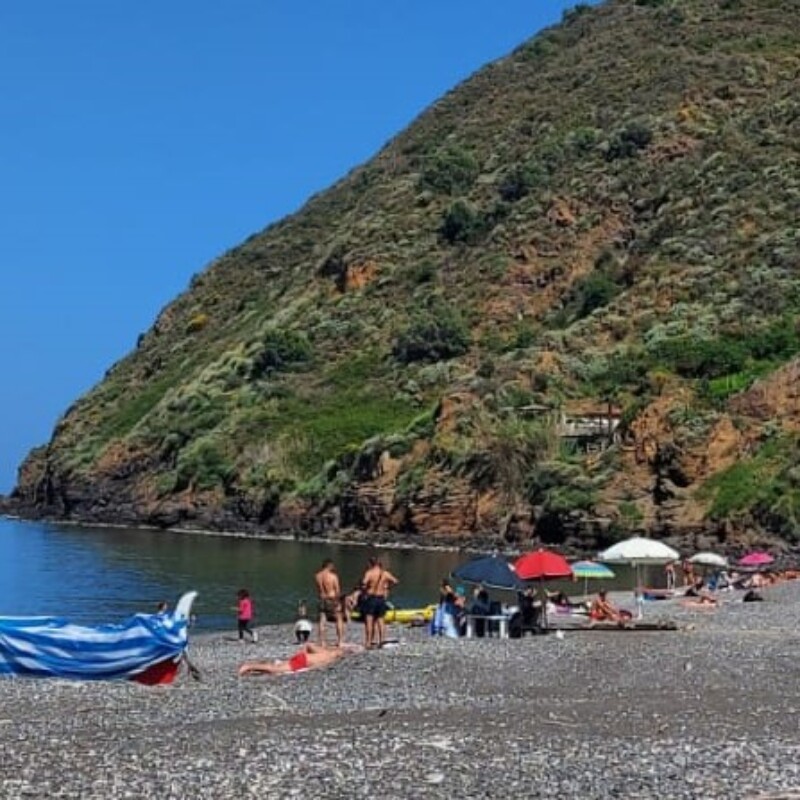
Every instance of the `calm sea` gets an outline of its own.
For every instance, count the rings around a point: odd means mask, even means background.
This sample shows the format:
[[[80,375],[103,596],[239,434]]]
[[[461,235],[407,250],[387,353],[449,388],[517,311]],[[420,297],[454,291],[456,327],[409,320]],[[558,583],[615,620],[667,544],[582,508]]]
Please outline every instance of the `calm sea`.
[[[305,598],[313,609],[313,574],[326,557],[336,562],[344,589],[354,585],[364,572],[366,559],[370,552],[366,547],[284,541],[274,541],[115,528],[87,528],[25,522],[0,518],[0,615],[59,615],[81,623],[112,622],[136,612],[154,610],[160,600],[175,601],[182,592],[193,588],[200,593],[195,607],[198,627],[213,631],[235,626],[236,590],[246,586],[254,597],[258,625],[293,621],[298,601]],[[465,557],[453,552],[380,549],[383,562],[401,581],[391,598],[399,607],[419,607],[437,600],[439,583]]]
[[[248,588],[255,601],[258,625],[291,622],[301,598],[314,611],[313,575],[325,558],[334,559],[345,590],[355,585],[365,570],[367,556],[378,551],[385,566],[401,580],[391,597],[397,607],[416,608],[437,601],[440,581],[469,557],[455,552],[382,548],[376,551],[362,546],[268,540],[135,529],[68,526],[11,520],[0,517],[0,616],[57,615],[82,623],[114,622],[138,611],[153,611],[162,599],[172,604],[185,591],[193,589],[200,593],[195,608],[198,628],[215,631],[234,627],[236,594],[239,588]],[[598,582],[550,582],[549,588],[577,595],[598,590]],[[634,584],[630,569],[615,564],[616,579],[602,583],[608,589],[629,589]],[[664,586],[661,567],[646,571],[646,586]]]

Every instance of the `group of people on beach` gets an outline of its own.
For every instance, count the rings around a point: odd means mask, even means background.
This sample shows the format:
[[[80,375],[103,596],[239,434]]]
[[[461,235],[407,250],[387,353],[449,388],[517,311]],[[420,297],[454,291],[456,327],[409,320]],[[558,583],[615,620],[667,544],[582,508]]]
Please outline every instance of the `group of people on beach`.
[[[326,643],[326,624],[333,624],[336,635],[336,645],[340,647],[344,640],[345,626],[356,613],[364,624],[364,649],[380,648],[385,643],[386,633],[385,615],[389,608],[388,600],[391,590],[400,582],[382,563],[377,556],[369,556],[367,566],[360,581],[348,592],[343,592],[337,570],[332,559],[326,559],[314,577],[314,581],[318,600],[317,609],[319,644],[323,647]]]
[[[382,563],[378,556],[370,556],[360,581],[348,592],[343,592],[334,560],[326,559],[314,576],[318,632],[318,640],[315,644],[309,641],[312,629],[305,602],[301,601],[298,607],[298,618],[295,625],[295,636],[300,649],[288,660],[269,662],[246,662],[239,669],[239,675],[259,674],[281,674],[328,666],[349,653],[382,647],[386,641],[385,615],[389,608],[388,599],[391,591],[400,582]],[[252,628],[253,608],[247,590],[239,590],[238,623],[239,638],[243,639],[245,633],[249,633],[253,642],[257,641],[257,635]],[[364,624],[363,646],[345,644],[346,625],[356,614]],[[327,640],[327,625],[332,625],[335,632],[335,644],[329,646]]]
[[[755,602],[764,600],[761,590],[787,580],[797,579],[800,575],[796,570],[743,572],[731,571],[722,568],[699,573],[689,561],[680,566],[684,584],[680,587],[676,587],[674,563],[666,565],[665,570],[667,581],[667,591],[650,590],[653,599],[679,598],[683,608],[710,610],[718,607],[721,598],[726,592],[741,591],[741,601],[746,602]],[[631,612],[617,607],[608,597],[607,593],[601,590],[589,606],[589,617],[594,621],[626,623],[633,618]],[[636,590],[637,600],[643,590]]]
[[[282,661],[245,663],[240,667],[239,674],[281,674],[327,666],[339,660],[349,653],[382,647],[386,642],[386,613],[389,608],[388,597],[399,580],[374,556],[370,556],[360,581],[349,591],[344,591],[334,562],[327,558],[313,577],[316,599],[317,642],[310,642],[313,627],[305,602],[301,602],[295,627],[296,640],[302,647],[291,658]],[[720,570],[704,574],[697,573],[689,561],[681,565],[683,587],[676,587],[676,563],[665,566],[667,590],[650,590],[655,599],[676,596],[681,597],[683,606],[716,607],[720,589],[745,589],[744,601],[761,600],[759,589],[781,581],[799,577],[795,572],[738,574]],[[462,587],[454,588],[447,579],[441,583],[439,601],[430,632],[441,635],[463,636],[467,614],[492,620],[493,606],[484,587],[476,587],[470,601]],[[589,617],[590,623],[609,622],[625,627],[633,624],[633,613],[613,603],[605,590],[600,590],[594,600],[578,606]],[[249,636],[255,643],[258,637],[252,626],[254,611],[249,593],[244,589],[239,592],[237,609],[239,639]],[[346,626],[353,617],[364,623],[363,645],[345,644]],[[535,611],[533,591],[520,594],[518,614],[524,624],[526,603]],[[541,603],[574,606],[563,593],[547,593]],[[329,645],[329,625],[335,632],[335,642]],[[636,589],[637,602],[643,598],[643,590]]]
[[[720,592],[739,590],[744,592],[742,598],[743,602],[756,602],[764,599],[761,590],[784,581],[798,579],[798,571],[792,570],[747,573],[731,572],[719,570],[705,576],[699,575],[693,577],[693,582],[683,591],[684,605],[713,608],[718,605]]]

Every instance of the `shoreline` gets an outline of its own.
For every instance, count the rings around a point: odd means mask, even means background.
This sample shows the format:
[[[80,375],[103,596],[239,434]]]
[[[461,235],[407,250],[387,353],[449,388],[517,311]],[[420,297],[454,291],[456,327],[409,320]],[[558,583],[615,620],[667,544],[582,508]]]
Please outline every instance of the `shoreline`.
[[[125,530],[192,536],[190,535],[226,538],[292,542],[314,544],[373,548],[377,550],[407,550],[427,552],[447,552],[483,554],[491,553],[493,548],[460,547],[456,545],[426,545],[417,543],[393,541],[369,542],[357,539],[323,536],[315,537],[273,533],[255,533],[231,530],[213,530],[189,527],[163,527],[133,524],[86,522],[68,519],[44,518],[29,518],[14,514],[0,513],[0,518],[23,523],[40,524],[78,528]],[[508,549],[507,553],[512,555],[523,551]]]
[[[235,632],[192,635],[189,655],[202,674],[198,683],[183,672],[171,687],[146,687],[131,682],[89,683],[36,679],[0,679],[5,760],[0,765],[0,797],[105,799],[291,797],[407,799],[533,797],[710,800],[789,797],[800,788],[800,675],[797,619],[800,614],[800,580],[766,589],[764,603],[743,604],[737,594],[726,598],[715,612],[701,612],[676,605],[645,611],[648,618],[664,613],[682,624],[681,630],[664,632],[591,631],[514,639],[433,639],[420,629],[390,628],[397,646],[355,655],[327,669],[285,676],[236,677],[241,661],[283,659],[296,651],[290,625],[264,626],[258,645],[240,644]],[[361,629],[350,625],[347,640],[358,641]]]
[[[339,546],[348,546],[393,551],[448,552],[479,556],[497,552],[509,556],[515,556],[537,547],[553,549],[575,559],[596,559],[598,549],[545,543],[533,538],[526,546],[502,544],[493,539],[482,543],[469,539],[464,544],[453,541],[432,544],[419,541],[405,541],[395,538],[386,538],[389,531],[375,531],[369,532],[354,528],[342,529],[339,535],[310,535],[299,532],[292,534],[261,531],[174,526],[166,527],[133,523],[85,521],[42,516],[25,516],[0,510],[0,518],[25,523],[35,523],[78,528],[100,528],[225,538],[291,542]],[[800,562],[800,546],[766,533],[753,539],[746,545],[741,542],[710,544],[702,539],[709,537],[692,529],[670,531],[670,536],[653,537],[672,545],[681,555],[711,549],[733,559],[748,549],[759,548],[775,551],[778,563],[786,558]],[[652,536],[652,532],[631,530],[627,536]]]

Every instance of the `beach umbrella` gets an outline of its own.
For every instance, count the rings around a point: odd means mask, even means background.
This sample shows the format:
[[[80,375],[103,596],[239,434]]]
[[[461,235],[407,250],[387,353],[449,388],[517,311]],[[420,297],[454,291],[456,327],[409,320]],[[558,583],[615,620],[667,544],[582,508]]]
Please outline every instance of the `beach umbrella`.
[[[738,565],[743,567],[756,568],[764,567],[773,563],[775,559],[769,553],[762,551],[752,551],[738,560]]]
[[[723,569],[728,566],[728,561],[724,556],[711,552],[700,552],[689,558],[689,562],[694,564],[716,568]]]
[[[506,559],[495,554],[489,556],[477,557],[459,566],[452,572],[452,576],[457,579],[495,589],[518,591],[523,589],[525,585],[517,575],[512,567]]]
[[[539,549],[520,556],[514,563],[514,569],[518,577],[524,580],[538,580],[568,578],[573,576],[572,569],[566,559],[559,554],[543,549]]]
[[[584,595],[588,594],[588,584],[589,580],[598,580],[611,579],[615,577],[615,573],[607,566],[598,562],[592,561],[579,561],[571,564],[572,571],[575,578],[584,578]]]
[[[635,536],[617,543],[599,554],[599,560],[608,563],[651,564],[664,564],[680,559],[679,553],[661,541],[645,537]]]
[[[542,626],[547,629],[547,597],[544,587],[544,581],[550,579],[568,578],[573,576],[572,570],[566,559],[558,553],[544,549],[539,549],[520,556],[514,563],[514,569],[519,578],[523,580],[537,580],[539,584],[539,591],[542,608]]]
[[[653,565],[670,563],[679,560],[679,553],[661,541],[645,537],[635,536],[617,543],[600,553],[598,557],[600,561],[610,563],[627,563],[633,567],[635,575],[635,593],[637,600],[641,599],[640,585],[641,581],[640,569],[642,565]],[[638,612],[641,617],[641,605]]]

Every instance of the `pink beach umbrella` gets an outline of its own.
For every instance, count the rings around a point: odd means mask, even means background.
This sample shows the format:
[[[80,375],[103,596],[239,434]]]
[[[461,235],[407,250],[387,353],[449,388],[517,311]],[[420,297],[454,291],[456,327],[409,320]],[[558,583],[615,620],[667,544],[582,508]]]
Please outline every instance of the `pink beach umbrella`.
[[[769,553],[762,551],[752,551],[741,558],[738,562],[738,566],[754,568],[766,566],[773,563],[775,559]]]

